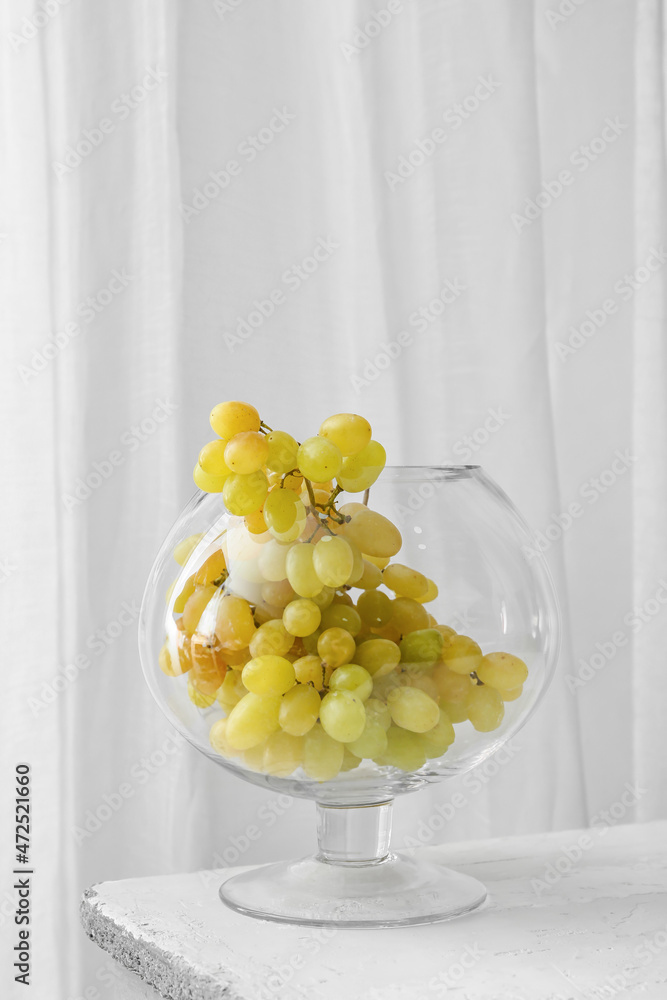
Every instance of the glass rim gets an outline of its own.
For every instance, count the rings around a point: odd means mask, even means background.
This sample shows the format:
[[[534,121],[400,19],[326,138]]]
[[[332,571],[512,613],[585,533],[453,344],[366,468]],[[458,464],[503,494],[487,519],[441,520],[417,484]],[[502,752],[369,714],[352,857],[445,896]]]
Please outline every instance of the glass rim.
[[[381,486],[383,477],[387,476],[387,480],[444,479],[461,479],[484,475],[482,466],[478,465],[454,464],[443,464],[441,465],[386,465],[374,486]]]

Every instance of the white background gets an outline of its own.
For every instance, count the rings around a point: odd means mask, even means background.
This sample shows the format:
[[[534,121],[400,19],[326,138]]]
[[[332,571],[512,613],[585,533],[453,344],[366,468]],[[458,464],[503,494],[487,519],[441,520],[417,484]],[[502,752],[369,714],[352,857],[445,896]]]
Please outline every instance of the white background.
[[[331,412],[355,410],[368,416],[392,463],[481,462],[546,538],[567,629],[557,682],[498,773],[425,790],[397,804],[395,842],[481,837],[586,825],[636,790],[620,821],[645,821],[667,814],[665,619],[660,581],[666,579],[665,264],[629,295],[627,279],[664,240],[663,4],[657,0],[563,0],[507,0],[403,0],[381,31],[358,32],[385,3],[362,0],[191,0],[72,0],[66,5],[14,1],[2,7],[2,365],[3,501],[0,590],[3,613],[2,785],[9,805],[15,764],[26,759],[33,768],[35,997],[111,997],[101,955],[76,925],[79,894],[95,881],[221,865],[222,856],[257,862],[309,850],[314,840],[312,805],[295,802],[270,826],[265,806],[277,798],[240,782],[187,749],[171,754],[147,779],[144,761],[170,737],[140,675],[134,620],[105,646],[122,606],[138,604],[153,555],[192,489],[191,468],[209,434],[207,416],[215,402],[235,397],[255,403],[270,425],[306,436]],[[8,973],[11,944],[11,809],[2,809],[2,977]],[[448,280],[466,288],[425,331],[410,325],[409,315],[432,300]],[[243,344],[224,337],[277,287],[286,298]],[[282,275],[308,256],[321,237],[338,246],[297,290]],[[399,183],[387,177],[437,127],[447,136]],[[86,499],[71,501],[77,483],[115,450],[119,465]],[[186,221],[182,210],[232,159],[240,170]],[[251,161],[243,144],[274,120],[275,108],[294,117]],[[95,833],[83,824],[124,783],[131,793]],[[449,802],[457,787],[466,801],[444,829],[433,830],[434,806]],[[374,376],[376,358],[405,329],[412,337],[398,359]],[[67,153],[104,119],[110,123],[88,155]],[[617,136],[580,164],[608,118],[617,123]],[[538,219],[517,221],[547,182]],[[129,277],[109,302],[105,292],[114,270]],[[89,323],[77,308],[91,295],[100,310]],[[555,524],[573,502],[579,514],[564,532]],[[608,299],[616,309],[598,328],[591,319]],[[128,105],[122,97],[145,80],[153,87]],[[242,837],[249,823],[263,833],[246,851]],[[491,410],[505,414],[497,431],[484,429]],[[576,351],[561,348],[589,320]],[[597,651],[585,683],[571,682]],[[554,184],[563,169],[572,183]]]

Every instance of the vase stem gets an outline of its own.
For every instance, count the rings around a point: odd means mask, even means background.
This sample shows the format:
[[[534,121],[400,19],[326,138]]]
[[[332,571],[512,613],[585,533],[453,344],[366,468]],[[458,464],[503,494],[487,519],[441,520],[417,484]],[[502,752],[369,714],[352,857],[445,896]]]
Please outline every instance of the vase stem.
[[[333,805],[317,802],[318,860],[329,864],[362,866],[380,863],[388,858],[391,833],[393,799],[382,802],[365,805]]]

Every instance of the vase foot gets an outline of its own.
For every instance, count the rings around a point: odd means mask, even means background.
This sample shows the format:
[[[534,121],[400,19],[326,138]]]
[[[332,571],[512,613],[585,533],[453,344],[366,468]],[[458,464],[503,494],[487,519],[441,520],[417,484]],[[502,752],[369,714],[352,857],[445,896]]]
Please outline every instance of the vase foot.
[[[435,861],[393,852],[382,860],[369,864],[333,864],[315,857],[262,866],[232,877],[223,883],[219,891],[222,901],[237,912],[263,919],[296,924],[359,927],[368,926],[381,927],[400,926],[445,920],[469,912],[483,903],[487,895],[484,885],[474,878],[454,871]]]

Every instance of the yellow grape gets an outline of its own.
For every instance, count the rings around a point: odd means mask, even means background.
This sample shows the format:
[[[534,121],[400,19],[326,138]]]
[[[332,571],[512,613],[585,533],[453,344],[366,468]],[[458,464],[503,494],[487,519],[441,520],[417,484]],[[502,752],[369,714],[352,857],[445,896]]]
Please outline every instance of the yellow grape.
[[[401,655],[400,649],[397,644],[389,640],[380,638],[366,640],[358,646],[355,655],[355,662],[362,666],[375,678],[379,678],[393,672],[400,661]]]
[[[507,653],[495,652],[484,656],[480,664],[476,669],[477,676],[484,684],[501,691],[511,690],[523,685],[528,676],[528,669],[524,661],[517,657]]]
[[[230,513],[239,516],[243,516],[251,514],[258,510],[263,504],[268,492],[268,481],[262,469],[248,474],[232,474],[226,478],[222,492],[225,505]]]
[[[325,732],[333,739],[343,743],[348,743],[359,738],[365,728],[366,718],[363,702],[352,692],[344,690],[329,691],[322,700],[320,710],[320,722]]]
[[[428,614],[423,606],[413,599],[404,597],[397,597],[392,602],[392,618],[390,624],[395,626],[401,635],[405,635],[411,632],[428,628]]]
[[[386,453],[384,448],[378,441],[371,441],[362,451],[351,457],[344,458],[337,480],[341,487],[348,492],[354,493],[363,492],[371,487],[378,479],[386,463]]]
[[[303,645],[305,652],[309,655],[317,655],[317,644],[321,633],[321,629],[316,629],[314,632],[306,636],[300,638],[300,640]]]
[[[504,690],[499,690],[499,693],[504,703],[516,700],[520,697],[523,691],[523,685],[520,685],[512,689]]]
[[[437,758],[443,755],[455,739],[455,731],[451,721],[445,712],[441,710],[439,719],[435,727],[421,735],[420,739],[425,749],[426,755],[429,759]]]
[[[290,584],[298,595],[307,599],[314,596],[321,592],[323,585],[314,567],[313,559],[315,547],[309,543],[299,543],[294,545],[289,549],[286,559],[286,568],[287,578]]]
[[[229,440],[238,433],[246,431],[259,431],[261,422],[258,411],[249,404],[237,401],[228,401],[216,405],[210,413],[210,424],[215,433],[224,440]]]
[[[390,563],[390,557],[380,557],[361,552],[364,560],[377,568],[381,571]],[[380,578],[380,584],[381,582],[381,576]]]
[[[199,708],[206,708],[211,706],[216,700],[216,694],[207,694],[202,691],[193,684],[192,679],[188,679],[187,686],[188,695],[191,701]]]
[[[226,730],[227,739],[233,748],[243,750],[253,747],[263,742],[275,731],[279,728],[279,719],[280,697],[265,697],[249,692],[234,707],[230,713]]]
[[[268,582],[262,585],[261,592],[262,600],[272,607],[282,609],[297,596],[295,592],[287,580],[285,579],[280,581]]]
[[[363,592],[359,597],[357,601],[357,609],[363,622],[370,626],[376,627],[380,627],[388,623],[392,616],[392,607],[390,598],[384,593],[377,590],[371,589]]]
[[[169,650],[168,644],[165,642],[161,648],[158,657],[158,664],[165,675],[172,677],[177,676],[181,674],[180,664],[173,658]]]
[[[258,567],[263,579],[270,582],[278,582],[286,579],[287,575],[286,563],[288,552],[291,550],[289,545],[282,544],[276,540],[270,539],[262,548],[258,558]]]
[[[312,481],[322,481],[336,477],[341,467],[343,458],[338,447],[330,441],[321,437],[315,436],[306,439],[298,448],[297,457],[298,466],[304,477]]]
[[[385,751],[387,746],[387,731],[379,722],[367,719],[366,725],[360,737],[356,740],[346,744],[346,749],[356,756],[361,759],[372,759]]]
[[[214,721],[209,733],[209,740],[212,747],[216,752],[225,757],[234,757],[239,755],[239,751],[232,747],[228,741],[227,734],[228,718],[222,718]]]
[[[356,652],[356,644],[353,636],[345,628],[331,627],[322,631],[317,640],[317,651],[319,656],[326,665],[335,668],[351,661]]]
[[[327,629],[335,627],[346,629],[353,636],[357,635],[361,629],[361,619],[355,608],[349,605],[342,603],[334,602],[331,606],[325,609],[322,614],[322,628]]]
[[[247,690],[257,695],[264,696],[277,696],[286,693],[296,682],[294,667],[290,661],[281,656],[270,654],[264,654],[250,660],[244,667],[242,673],[242,681]]]
[[[200,468],[207,476],[223,478],[227,476],[233,471],[227,464],[225,460],[225,451],[227,444],[226,440],[217,439],[204,445],[199,453],[198,460],[198,464]]]
[[[184,566],[188,559],[203,537],[203,533],[197,533],[187,537],[177,544],[173,551],[173,558],[180,566]]]
[[[436,599],[439,593],[437,585],[429,578],[427,578],[427,590],[425,594],[419,597],[415,598],[421,604],[429,603]]]
[[[355,769],[361,763],[361,759],[348,750],[348,745],[344,745],[343,761],[341,767],[341,772],[346,772]]]
[[[229,669],[226,674],[223,682],[216,695],[218,702],[227,713],[247,694],[247,690],[243,684],[241,672],[237,670]]]
[[[332,603],[340,605],[345,605],[351,607],[355,606],[350,594],[343,589],[339,589],[335,591]]]
[[[224,553],[220,548],[211,554],[201,565],[194,576],[194,582],[197,587],[205,586],[211,584],[215,581],[221,582],[226,576],[226,563]]]
[[[250,514],[245,516],[244,521],[246,528],[251,534],[260,535],[264,533],[268,530],[264,517],[262,508]]]
[[[227,480],[227,476],[213,476],[206,473],[198,463],[193,470],[193,479],[197,487],[204,492],[213,493],[219,493],[224,491],[224,485]]]
[[[304,748],[301,737],[281,730],[270,735],[264,747],[261,765],[261,770],[265,773],[280,777],[287,777],[301,766]]]
[[[386,703],[375,698],[369,698],[365,704],[367,723],[371,722],[378,723],[385,731],[388,730],[391,724],[391,713]]]
[[[365,556],[390,557],[396,554],[401,548],[402,540],[399,530],[389,519],[378,513],[369,509],[362,504],[354,503],[348,503],[341,506],[340,511],[344,516],[350,516],[351,520],[341,525],[338,529],[338,534],[354,542]]]
[[[249,650],[252,657],[270,654],[283,656],[291,649],[294,639],[286,630],[281,619],[270,619],[259,627],[252,637],[249,644]]]
[[[348,691],[354,694],[363,702],[368,699],[373,689],[373,681],[369,672],[359,665],[349,663],[333,670],[329,682],[330,691]]]
[[[427,578],[419,572],[399,563],[390,563],[383,572],[383,583],[398,596],[417,599],[426,595],[428,588]]]
[[[436,665],[433,669],[432,676],[442,700],[460,704],[465,702],[470,691],[472,682],[469,676],[456,673],[450,670],[446,664],[442,663]]]
[[[408,686],[418,688],[427,694],[435,702],[439,702],[439,692],[437,687],[430,674],[425,672],[423,668],[417,668],[415,672],[406,671],[405,674]]]
[[[444,699],[440,699],[440,704],[441,710],[445,712],[452,723],[460,723],[468,720],[467,699],[467,694],[464,702],[449,702]]]
[[[264,768],[264,753],[267,741],[263,741],[251,747],[246,749],[242,755],[244,763],[253,770],[262,772]]]
[[[375,758],[376,762],[382,766],[393,766],[407,772],[416,771],[426,763],[426,753],[421,737],[416,734],[392,725],[387,731],[387,748]]]
[[[180,594],[175,599],[172,610],[174,614],[179,614],[183,612],[186,603],[190,596],[194,593],[195,585],[194,575],[187,579]]]
[[[387,700],[393,722],[402,728],[418,733],[423,733],[433,728],[438,722],[440,710],[438,704],[421,689],[412,687],[399,687],[388,693]]]
[[[239,650],[248,646],[255,633],[256,629],[251,610],[247,601],[242,598],[227,594],[222,596],[217,607],[215,632],[222,646],[234,650]]]
[[[319,656],[313,655],[306,655],[294,660],[293,665],[297,681],[302,685],[312,684],[317,691],[323,690],[323,665]]]
[[[296,468],[298,464],[297,460],[298,442],[286,432],[278,430],[269,433],[266,438],[269,451],[266,461],[267,468],[280,475],[287,473]]]
[[[263,511],[265,520],[269,529],[273,529],[279,533],[286,533],[294,524],[297,517],[297,504],[298,498],[293,491],[274,487],[269,493],[264,503]]]
[[[215,695],[222,684],[227,671],[227,665],[223,657],[222,651],[217,644],[217,639],[212,641],[207,637],[195,633],[192,638],[190,646],[192,664],[191,677],[192,683],[205,695]]]
[[[441,655],[442,659],[453,672],[461,674],[469,674],[477,669],[482,661],[482,651],[478,644],[468,636],[462,635],[456,635],[450,639],[449,644],[445,644]]]
[[[281,703],[279,715],[279,722],[282,729],[287,733],[297,736],[302,736],[309,732],[317,721],[319,714],[321,701],[318,692],[308,684],[299,683],[285,694]]]
[[[355,414],[342,413],[328,417],[319,428],[318,435],[332,442],[336,445],[344,457],[355,455],[367,446],[371,439],[372,431],[370,423],[363,417]]]
[[[345,583],[348,586],[358,586],[358,582],[364,574],[364,561],[361,553],[358,547],[353,542],[348,539],[346,543],[351,549],[353,557],[353,563],[351,571]]]
[[[318,723],[304,736],[303,766],[306,773],[311,779],[320,781],[331,780],[339,773],[343,762],[344,752],[343,744],[330,737]]]
[[[265,436],[257,431],[243,431],[233,436],[227,443],[224,455],[225,462],[229,470],[234,473],[248,475],[262,468],[268,458],[269,447]]]
[[[296,540],[303,532],[307,521],[307,511],[301,499],[289,489],[283,489],[282,492],[295,497],[295,504],[294,508],[295,518],[290,527],[284,531],[278,531],[276,527],[272,526],[268,529],[273,538],[282,544],[290,543]]]
[[[287,632],[294,636],[302,637],[310,635],[318,628],[321,618],[321,613],[319,608],[314,602],[304,598],[300,598],[289,603],[283,613],[283,623]]]
[[[320,593],[310,598],[320,609],[322,611],[331,605],[335,596],[334,590],[330,587],[324,586]]]
[[[456,631],[452,628],[448,626],[444,625],[436,624],[434,627],[442,634],[445,641],[445,644],[449,644],[453,638],[457,635]]]
[[[472,685],[466,704],[469,719],[476,730],[482,732],[488,732],[496,729],[502,722],[504,715],[504,707],[502,699],[498,691],[485,685]]]
[[[382,581],[382,571],[375,565],[362,556],[363,570],[361,577],[354,583],[355,587],[365,590],[370,590],[375,589],[381,585]]]
[[[432,627],[409,632],[400,642],[401,658],[404,663],[423,664],[434,664],[438,661],[444,644],[444,640],[440,632]]]
[[[331,535],[326,535],[317,542],[314,548],[313,559],[313,566],[319,578],[324,585],[334,588],[344,585],[353,569],[354,559],[351,547],[344,539]]]
[[[204,610],[213,596],[216,592],[216,587],[209,585],[200,588],[196,588],[185,604],[181,621],[184,629],[187,633],[192,633],[196,630]]]

